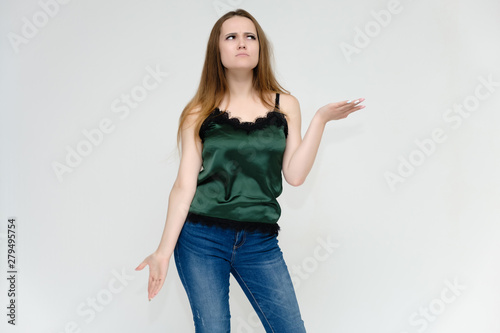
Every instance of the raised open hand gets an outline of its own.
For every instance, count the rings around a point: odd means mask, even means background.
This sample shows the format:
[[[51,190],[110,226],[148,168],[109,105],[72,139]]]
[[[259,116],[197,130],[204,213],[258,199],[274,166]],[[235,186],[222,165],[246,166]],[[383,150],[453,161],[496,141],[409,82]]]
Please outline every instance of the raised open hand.
[[[365,106],[360,104],[366,99],[362,98],[356,99],[358,100],[353,100],[330,103],[320,108],[317,112],[325,122],[346,118],[350,113],[357,111],[365,107]]]

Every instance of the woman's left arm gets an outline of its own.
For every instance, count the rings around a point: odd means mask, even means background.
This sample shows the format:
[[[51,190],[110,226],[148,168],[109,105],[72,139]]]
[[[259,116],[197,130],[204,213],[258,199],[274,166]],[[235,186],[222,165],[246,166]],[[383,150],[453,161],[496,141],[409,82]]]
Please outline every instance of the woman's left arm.
[[[303,184],[313,165],[320,143],[326,123],[332,120],[336,120],[345,118],[351,113],[364,108],[360,103],[364,101],[364,97],[354,101],[346,101],[330,103],[319,109],[315,114],[302,140],[301,134],[301,116],[299,103],[296,98],[291,95],[283,95],[281,104],[287,115],[288,129],[288,133],[285,151],[283,157],[283,164],[282,169],[285,180],[292,186],[298,186]]]

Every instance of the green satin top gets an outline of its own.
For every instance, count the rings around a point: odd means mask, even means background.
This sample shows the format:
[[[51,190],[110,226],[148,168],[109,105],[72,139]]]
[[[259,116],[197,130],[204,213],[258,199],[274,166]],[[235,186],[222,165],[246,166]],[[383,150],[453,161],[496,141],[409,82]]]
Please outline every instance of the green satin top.
[[[197,189],[189,210],[188,219],[195,222],[237,229],[269,231],[273,233],[279,230],[277,222],[281,214],[281,208],[276,198],[282,193],[282,164],[288,131],[287,122],[283,113],[279,111],[279,94],[277,94],[275,110],[269,111],[265,116],[257,118],[254,122],[242,122],[237,118],[230,117],[228,112],[221,111],[217,108],[209,115],[200,128],[199,134],[203,144],[202,157],[203,161],[202,168],[198,176]]]

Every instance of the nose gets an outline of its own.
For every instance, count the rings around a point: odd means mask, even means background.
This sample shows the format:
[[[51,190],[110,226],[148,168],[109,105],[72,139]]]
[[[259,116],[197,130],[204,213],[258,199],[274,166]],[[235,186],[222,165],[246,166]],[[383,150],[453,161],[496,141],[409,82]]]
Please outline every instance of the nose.
[[[239,41],[238,45],[238,49],[242,49],[240,48],[246,49],[245,39],[244,38],[240,38]]]

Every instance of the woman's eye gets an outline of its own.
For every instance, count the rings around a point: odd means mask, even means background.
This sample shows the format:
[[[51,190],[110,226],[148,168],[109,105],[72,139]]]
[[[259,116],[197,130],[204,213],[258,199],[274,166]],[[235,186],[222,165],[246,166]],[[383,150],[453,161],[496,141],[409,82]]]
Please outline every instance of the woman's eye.
[[[231,40],[235,39],[236,36],[232,35],[228,36],[227,35],[226,40]],[[248,40],[249,39],[256,40],[256,37],[253,35],[247,35]]]

